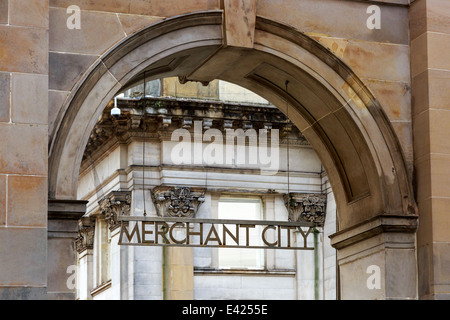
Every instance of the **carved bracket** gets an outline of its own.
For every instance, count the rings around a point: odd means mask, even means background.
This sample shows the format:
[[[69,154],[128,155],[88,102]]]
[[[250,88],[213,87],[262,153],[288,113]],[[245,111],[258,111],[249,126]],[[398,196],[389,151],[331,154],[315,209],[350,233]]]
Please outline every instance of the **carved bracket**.
[[[101,200],[99,202],[100,209],[100,213],[105,216],[105,220],[108,224],[111,231],[115,229],[120,226],[120,222],[118,222],[118,216],[120,215],[129,216],[131,207],[131,191],[113,191],[106,196]]]
[[[162,217],[176,217],[193,218],[197,212],[199,207],[205,200],[205,189],[203,188],[177,187],[161,186],[153,188],[151,193],[153,202],[156,208],[157,214]]]
[[[326,213],[326,204],[327,198],[326,194],[293,193],[284,196],[285,204],[288,209],[289,215],[289,220],[295,222],[300,222],[301,220],[314,223],[318,226],[323,227],[325,221]]]

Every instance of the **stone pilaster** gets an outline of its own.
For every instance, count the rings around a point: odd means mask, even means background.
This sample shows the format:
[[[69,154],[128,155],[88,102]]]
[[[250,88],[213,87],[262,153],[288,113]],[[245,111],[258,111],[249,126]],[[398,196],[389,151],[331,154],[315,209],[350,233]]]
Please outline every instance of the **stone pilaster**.
[[[78,274],[77,281],[77,292],[78,290],[77,298],[81,300],[89,300],[93,298],[90,293],[94,286],[93,279],[93,253],[95,230],[95,220],[90,217],[82,217],[79,221],[79,227],[78,236],[75,241],[75,245],[78,255],[78,261],[77,270]]]
[[[167,247],[163,249],[164,263],[163,261],[164,279],[164,286],[163,291],[165,300],[189,300],[193,299],[193,281],[194,277],[193,264],[193,248],[188,248]],[[153,189],[151,193],[158,215],[162,217],[171,217],[194,218],[200,206],[205,200],[205,188],[178,187],[158,186]]]
[[[450,225],[450,216],[448,212],[450,205],[450,189],[448,185],[450,177],[450,125],[450,106],[449,102],[450,68],[448,53],[450,46],[450,30],[449,26],[450,4],[448,0],[415,0],[409,8],[412,93],[412,113],[414,141],[414,158],[416,193],[420,220],[417,239],[418,253],[419,295],[420,299],[450,299],[450,233],[448,229]]]
[[[48,215],[48,260],[47,264],[48,276],[48,299],[66,299],[71,300],[75,299],[75,286],[69,278],[75,276],[76,268],[76,254],[74,241],[78,236],[78,221],[86,213],[86,201],[66,200],[50,200],[48,206],[49,206]]]
[[[1,47],[0,70],[0,132],[1,140],[0,163],[0,244],[0,300],[45,299],[47,288],[47,274],[46,269],[47,249],[48,141],[48,90],[49,72],[48,68],[49,24],[49,0],[11,1],[2,0],[0,4],[0,39]]]
[[[380,300],[417,299],[417,273],[415,239],[416,238],[417,216],[378,216],[346,230],[339,231],[330,237],[332,246],[337,249],[337,257],[339,268],[339,281],[345,285],[341,287],[340,297],[344,300],[366,300],[375,299]]]

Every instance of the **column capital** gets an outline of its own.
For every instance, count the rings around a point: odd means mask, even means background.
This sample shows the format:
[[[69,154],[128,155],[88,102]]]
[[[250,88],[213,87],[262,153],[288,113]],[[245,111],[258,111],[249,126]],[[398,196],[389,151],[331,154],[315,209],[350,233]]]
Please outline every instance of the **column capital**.
[[[195,217],[199,207],[205,200],[205,188],[176,187],[170,186],[159,186],[152,189],[151,193],[153,202],[154,202],[158,215],[162,217],[176,217],[191,218]]]
[[[290,193],[285,195],[284,196],[284,201],[289,213],[289,221],[298,222],[303,221],[312,222],[321,227],[324,225],[326,214],[326,208],[327,196],[326,194],[308,193]]]
[[[131,191],[112,191],[98,202],[100,207],[100,213],[104,216],[105,220],[108,224],[111,231],[112,231],[121,225],[118,220],[119,215],[129,216],[131,209]]]
[[[78,236],[75,240],[75,245],[76,249],[79,254],[87,250],[92,250],[94,245],[95,225],[95,220],[89,217],[84,217],[79,220],[79,227]]]

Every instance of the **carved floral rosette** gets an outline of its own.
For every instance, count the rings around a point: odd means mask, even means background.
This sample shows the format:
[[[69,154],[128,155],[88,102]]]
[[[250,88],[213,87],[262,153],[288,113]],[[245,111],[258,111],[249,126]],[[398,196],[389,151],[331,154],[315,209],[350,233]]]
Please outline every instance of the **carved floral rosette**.
[[[118,216],[129,216],[131,207],[131,191],[113,191],[99,201],[100,211],[101,214],[104,215],[105,220],[108,224],[111,231],[115,229],[120,226],[120,222],[118,220]]]
[[[197,212],[199,207],[205,200],[205,188],[176,187],[166,186],[159,186],[152,189],[151,193],[153,202],[156,208],[157,214],[161,217],[174,217],[193,218]]]
[[[285,204],[288,209],[289,215],[289,221],[298,222],[302,221],[312,222],[318,226],[323,227],[325,221],[326,213],[326,202],[327,198],[326,194],[295,193],[290,193],[289,195],[285,195]]]

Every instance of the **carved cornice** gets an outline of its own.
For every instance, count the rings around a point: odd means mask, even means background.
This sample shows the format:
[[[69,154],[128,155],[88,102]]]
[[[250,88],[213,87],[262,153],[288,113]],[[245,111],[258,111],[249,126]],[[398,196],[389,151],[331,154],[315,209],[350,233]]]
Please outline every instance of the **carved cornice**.
[[[296,193],[291,193],[284,196],[285,204],[288,209],[289,215],[289,220],[295,222],[305,221],[314,223],[318,226],[323,227],[325,220],[326,214],[326,210],[327,194]]]
[[[155,205],[158,215],[162,217],[176,217],[193,218],[197,212],[199,207],[205,200],[205,189],[203,188],[177,187],[159,186],[152,189],[152,199]]]
[[[118,221],[118,216],[120,215],[129,216],[131,207],[131,191],[113,191],[99,201],[100,211],[101,214],[104,215],[105,220],[108,224],[111,231],[115,229],[121,225]]]
[[[83,159],[85,160],[96,153],[103,154],[103,146],[114,141],[125,142],[132,137],[161,140],[170,140],[173,130],[181,128],[193,131],[194,121],[203,121],[202,129],[206,130],[211,128],[220,129],[224,134],[226,129],[262,129],[280,129],[280,144],[287,144],[287,135],[291,134],[288,142],[292,145],[310,145],[301,133],[286,117],[282,112],[273,106],[265,105],[243,105],[235,103],[226,103],[218,101],[196,100],[169,98],[151,98],[147,97],[138,99],[118,99],[118,106],[121,110],[121,115],[115,118],[110,115],[111,104],[106,108],[101,118],[94,128],[88,141]]]

